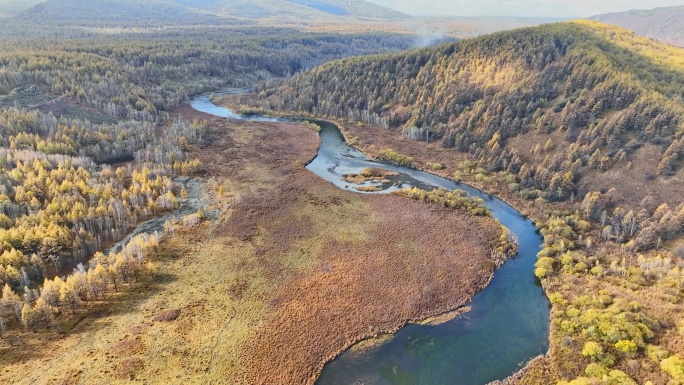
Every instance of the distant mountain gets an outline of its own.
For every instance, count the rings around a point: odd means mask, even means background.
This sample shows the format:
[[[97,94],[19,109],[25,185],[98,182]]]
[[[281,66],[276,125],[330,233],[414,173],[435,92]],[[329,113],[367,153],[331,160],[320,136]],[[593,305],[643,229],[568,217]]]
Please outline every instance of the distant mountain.
[[[43,1],[45,0],[0,0],[0,18],[6,18],[14,16]]]
[[[361,0],[48,0],[36,5],[34,0],[29,0],[28,6],[33,1],[35,5],[17,15],[14,19],[39,22],[65,23],[83,25],[134,23],[222,23],[228,20],[241,20],[274,19],[280,21],[295,21],[318,20],[332,21],[357,20],[396,20],[408,18],[408,15]],[[0,0],[0,13],[4,4],[15,12],[22,4],[17,0]]]
[[[199,23],[218,22],[220,18],[216,15],[211,14],[166,0],[48,0],[32,7],[15,17],[15,19],[34,22],[79,25],[94,25],[105,24],[109,25],[125,23]]]
[[[409,16],[394,10],[361,0],[196,0],[169,0],[176,3],[217,13],[223,16],[252,19],[275,18],[288,17],[310,19],[328,19],[332,17],[346,17],[367,19],[393,20],[410,18]]]
[[[647,37],[655,39],[665,43],[681,47],[684,47],[684,5],[680,6],[655,8],[650,10],[633,10],[625,12],[604,14],[592,17],[591,19],[605,23],[618,25],[636,32]]]

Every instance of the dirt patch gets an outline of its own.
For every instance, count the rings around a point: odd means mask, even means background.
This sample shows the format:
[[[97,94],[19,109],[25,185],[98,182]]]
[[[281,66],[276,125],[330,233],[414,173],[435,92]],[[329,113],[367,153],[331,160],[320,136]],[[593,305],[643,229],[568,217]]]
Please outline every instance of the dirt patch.
[[[125,356],[144,351],[144,344],[142,343],[140,338],[126,338],[112,345],[111,352],[115,354]]]
[[[176,320],[180,315],[182,310],[178,309],[169,309],[160,312],[153,317],[153,320],[159,322],[168,322]]]
[[[116,375],[119,379],[126,380],[131,380],[135,378],[135,374],[138,370],[142,368],[144,364],[142,358],[135,356],[137,357],[129,357],[121,360],[116,367]]]
[[[11,91],[6,95],[0,97],[0,108],[9,108],[17,105],[23,108],[34,108],[56,99],[56,97],[46,92],[39,87],[34,85],[22,86]]]
[[[11,90],[7,95],[0,95],[0,108],[9,108],[17,105],[22,108],[27,109],[35,109],[43,113],[51,113],[57,117],[63,117],[71,119],[87,120],[93,123],[98,124],[108,123],[111,124],[118,122],[115,118],[98,112],[92,109],[81,106],[73,99],[67,95],[57,96],[45,91],[42,87],[34,85],[28,85]]]

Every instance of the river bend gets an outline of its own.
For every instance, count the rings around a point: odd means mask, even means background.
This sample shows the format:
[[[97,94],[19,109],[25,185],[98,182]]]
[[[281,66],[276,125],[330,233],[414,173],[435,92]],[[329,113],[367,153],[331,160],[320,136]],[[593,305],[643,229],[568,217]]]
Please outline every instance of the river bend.
[[[520,369],[532,358],[548,351],[550,304],[533,272],[537,254],[543,241],[532,222],[502,200],[469,186],[425,172],[371,159],[357,149],[346,143],[338,127],[332,123],[319,121],[321,145],[316,158],[306,167],[312,172],[342,189],[358,192],[355,185],[340,179],[343,175],[357,173],[368,167],[378,167],[400,173],[378,193],[388,193],[400,188],[414,186],[427,189],[463,190],[470,196],[482,198],[497,220],[512,232],[519,242],[519,254],[500,267],[487,287],[475,295],[468,305],[470,311],[439,325],[408,325],[383,342],[361,352],[351,349],[326,365],[317,382],[318,385],[410,385],[435,385],[450,384],[479,385],[506,378]],[[208,95],[193,98],[191,105],[195,110],[221,117],[254,121],[277,122],[290,120],[257,116],[242,116],[212,103]]]

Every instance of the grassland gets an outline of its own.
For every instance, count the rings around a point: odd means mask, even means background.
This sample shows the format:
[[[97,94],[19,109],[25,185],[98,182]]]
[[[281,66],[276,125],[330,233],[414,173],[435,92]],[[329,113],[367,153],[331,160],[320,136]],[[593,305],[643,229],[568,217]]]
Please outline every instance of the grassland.
[[[463,305],[476,291],[486,286],[496,265],[491,252],[499,243],[502,229],[494,220],[397,196],[366,196],[340,190],[305,170],[304,165],[315,156],[318,145],[317,132],[304,125],[241,123],[211,118],[213,141],[206,147],[187,147],[192,156],[201,158],[205,193],[212,198],[210,209],[220,213],[215,221],[208,221],[165,242],[155,262],[155,273],[122,291],[107,306],[94,304],[73,318],[59,318],[56,330],[10,336],[2,344],[0,383],[33,384],[174,384],[209,383],[278,384],[313,383],[324,363],[359,340],[395,330],[408,322],[419,321]],[[188,118],[207,118],[186,106],[174,111]]]

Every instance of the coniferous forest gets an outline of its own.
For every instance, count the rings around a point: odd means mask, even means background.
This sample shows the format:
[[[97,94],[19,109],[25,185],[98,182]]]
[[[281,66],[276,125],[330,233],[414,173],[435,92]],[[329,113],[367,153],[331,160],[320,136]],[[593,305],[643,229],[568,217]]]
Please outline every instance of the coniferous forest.
[[[140,2],[108,1],[101,14],[80,20],[93,6],[52,0],[0,23],[0,379],[0,383],[81,384],[171,383],[314,384],[327,364],[346,351],[361,354],[376,350],[407,324],[458,318],[475,294],[486,289],[501,266],[523,246],[493,215],[486,202],[462,192],[403,186],[392,166],[421,170],[475,187],[504,201],[534,222],[543,243],[528,274],[551,307],[548,351],[519,363],[520,370],[503,384],[636,384],[669,385],[684,383],[684,175],[684,51],[615,26],[589,21],[563,22],[494,33],[463,40],[441,36],[426,48],[415,48],[421,36],[383,31],[406,31],[403,13],[352,1],[193,2],[157,0],[157,11]],[[338,126],[347,142],[379,162],[329,182],[310,167],[325,144],[325,120]],[[296,120],[252,121],[203,113],[190,103],[199,96],[247,115],[277,116]],[[381,380],[399,384],[424,383],[394,367]],[[334,14],[334,20],[315,19],[322,14]]]
[[[545,239],[534,273],[540,278],[553,305],[550,353],[518,376],[521,383],[552,383],[573,380],[569,383],[665,383],[683,380],[682,310],[684,205],[680,198],[684,125],[684,52],[617,27],[585,21],[509,31],[410,52],[345,59],[328,63],[284,81],[273,81],[259,88],[255,105],[274,115],[286,110],[305,115],[326,116],[346,126],[347,137],[371,154],[394,162],[411,159],[411,165],[470,183],[515,202],[534,218]]]

